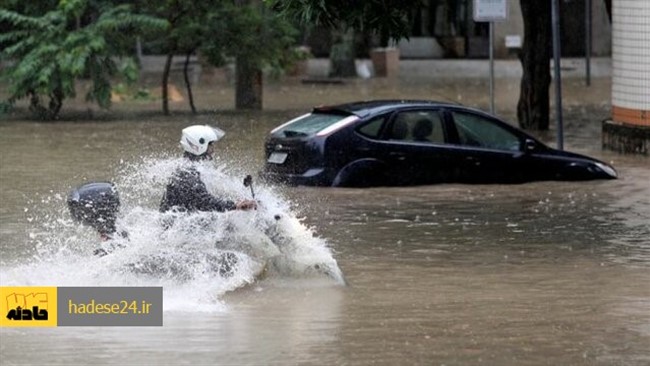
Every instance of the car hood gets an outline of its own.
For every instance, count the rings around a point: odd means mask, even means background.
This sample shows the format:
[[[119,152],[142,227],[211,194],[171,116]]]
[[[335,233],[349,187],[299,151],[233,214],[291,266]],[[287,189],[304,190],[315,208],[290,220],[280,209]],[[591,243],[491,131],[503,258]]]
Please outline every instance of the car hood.
[[[548,150],[544,152],[545,154],[574,159],[578,163],[584,163],[591,164],[597,168],[600,171],[611,178],[618,178],[618,174],[615,168],[610,164],[605,162],[588,156],[573,152],[548,148]]]
[[[560,150],[548,147],[548,151],[544,151],[546,154],[559,156],[578,159],[582,159],[587,161],[605,163],[597,159],[581,154],[564,150]]]

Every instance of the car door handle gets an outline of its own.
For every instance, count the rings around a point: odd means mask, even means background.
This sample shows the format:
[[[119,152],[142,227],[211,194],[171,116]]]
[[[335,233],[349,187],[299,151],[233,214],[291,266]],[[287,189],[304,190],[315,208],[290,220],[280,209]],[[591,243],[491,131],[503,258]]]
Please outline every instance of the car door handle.
[[[471,156],[469,156],[465,158],[466,161],[472,164],[477,166],[481,164],[481,160],[478,158]]]
[[[406,159],[406,155],[404,153],[394,152],[390,152],[389,155],[391,157],[396,158],[401,161]]]

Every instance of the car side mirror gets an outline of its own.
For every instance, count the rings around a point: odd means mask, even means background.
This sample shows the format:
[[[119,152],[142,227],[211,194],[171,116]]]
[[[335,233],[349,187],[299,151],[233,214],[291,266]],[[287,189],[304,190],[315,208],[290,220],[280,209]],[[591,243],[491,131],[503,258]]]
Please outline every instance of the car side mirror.
[[[524,152],[531,152],[536,150],[537,148],[537,144],[534,140],[528,139],[527,138],[524,142]]]

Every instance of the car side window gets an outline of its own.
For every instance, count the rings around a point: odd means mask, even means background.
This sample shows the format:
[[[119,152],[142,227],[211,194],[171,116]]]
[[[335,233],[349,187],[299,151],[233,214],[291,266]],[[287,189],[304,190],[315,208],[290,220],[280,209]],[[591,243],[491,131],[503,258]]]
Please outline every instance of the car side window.
[[[443,122],[439,111],[435,110],[428,110],[424,111],[409,111],[401,112],[395,117],[387,135],[389,140],[396,140],[410,142],[439,143],[444,143],[444,137]]]
[[[385,116],[381,116],[376,118],[372,120],[360,127],[357,131],[363,135],[370,138],[378,139],[381,132],[381,128],[384,123],[386,118]]]
[[[503,150],[519,151],[521,147],[520,139],[514,134],[484,117],[464,112],[453,111],[451,112],[458,134],[461,145],[482,147],[487,148]]]

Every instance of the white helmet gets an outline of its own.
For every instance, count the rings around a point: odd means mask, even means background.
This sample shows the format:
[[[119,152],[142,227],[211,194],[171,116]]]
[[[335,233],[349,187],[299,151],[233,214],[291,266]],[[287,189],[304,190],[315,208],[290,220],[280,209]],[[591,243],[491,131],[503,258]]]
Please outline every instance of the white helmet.
[[[195,126],[190,126],[182,130],[182,134],[180,143],[184,150],[189,153],[198,156],[202,155],[207,151],[208,145],[211,142],[217,141],[225,135],[224,131],[218,128],[205,125],[193,125]]]

